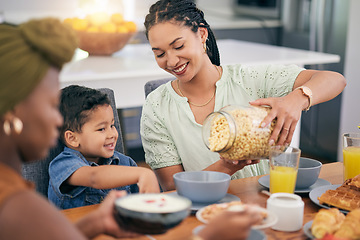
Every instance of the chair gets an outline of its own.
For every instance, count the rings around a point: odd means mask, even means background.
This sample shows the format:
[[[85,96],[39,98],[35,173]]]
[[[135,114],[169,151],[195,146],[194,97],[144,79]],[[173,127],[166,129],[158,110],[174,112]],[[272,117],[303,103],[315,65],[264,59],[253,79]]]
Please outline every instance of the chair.
[[[169,81],[174,80],[174,78],[167,78],[169,79],[152,80],[147,82],[144,87],[145,93],[145,98],[147,97],[149,93],[150,93],[161,85],[167,83]]]
[[[47,198],[49,179],[49,175],[48,170],[50,162],[60,153],[61,153],[64,147],[63,142],[62,144],[59,140],[58,143],[55,147],[50,150],[48,155],[44,160],[28,163],[23,164],[22,173],[23,177],[29,181],[34,182],[36,186],[36,190]],[[101,88],[100,91],[107,94],[110,100],[114,115],[115,122],[115,126],[118,131],[119,135],[116,147],[116,151],[124,153],[124,147],[123,138],[120,125],[119,117],[117,112],[113,90],[106,88]]]

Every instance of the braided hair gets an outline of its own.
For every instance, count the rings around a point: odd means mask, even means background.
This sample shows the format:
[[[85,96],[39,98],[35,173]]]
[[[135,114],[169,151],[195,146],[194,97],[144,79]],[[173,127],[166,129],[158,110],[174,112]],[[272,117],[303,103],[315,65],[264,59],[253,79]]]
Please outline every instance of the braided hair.
[[[204,14],[201,10],[197,8],[193,0],[160,0],[153,4],[150,8],[149,12],[146,17],[144,23],[146,31],[145,33],[148,40],[148,33],[152,26],[156,25],[156,24],[173,20],[177,22],[183,22],[185,26],[188,26],[192,31],[196,33],[199,27],[207,28],[208,32],[208,38],[206,41],[206,51],[210,59],[213,64],[219,66],[220,64],[220,57],[215,37],[209,25],[204,18]]]

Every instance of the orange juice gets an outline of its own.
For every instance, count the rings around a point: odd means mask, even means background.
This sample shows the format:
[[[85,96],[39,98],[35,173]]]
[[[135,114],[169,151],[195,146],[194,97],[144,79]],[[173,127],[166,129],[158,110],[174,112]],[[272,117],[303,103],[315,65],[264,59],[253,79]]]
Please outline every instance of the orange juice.
[[[290,193],[294,193],[297,175],[297,169],[291,167],[279,166],[275,166],[270,168],[270,192],[272,193],[283,192]]]
[[[360,147],[346,147],[343,149],[343,153],[344,173],[344,180],[355,177],[356,175],[360,174]]]

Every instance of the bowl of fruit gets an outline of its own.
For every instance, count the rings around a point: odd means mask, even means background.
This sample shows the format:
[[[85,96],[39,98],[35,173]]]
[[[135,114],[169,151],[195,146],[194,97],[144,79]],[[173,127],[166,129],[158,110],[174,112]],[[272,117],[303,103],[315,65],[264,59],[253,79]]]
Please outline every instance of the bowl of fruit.
[[[100,12],[96,13],[90,14],[83,18],[73,17],[75,18],[66,18],[63,23],[70,25],[77,33],[79,40],[79,48],[87,52],[91,55],[110,55],[122,49],[131,39],[136,34],[137,28],[135,22],[124,20],[123,15],[119,13],[108,14],[104,12]]]

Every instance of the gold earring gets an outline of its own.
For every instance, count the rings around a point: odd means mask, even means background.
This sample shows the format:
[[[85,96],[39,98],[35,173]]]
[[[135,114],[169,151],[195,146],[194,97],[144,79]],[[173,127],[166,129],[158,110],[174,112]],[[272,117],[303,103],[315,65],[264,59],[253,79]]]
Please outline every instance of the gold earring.
[[[207,51],[206,40],[203,44],[203,48],[205,53],[207,53]]]
[[[4,133],[8,136],[10,136],[11,132],[11,128],[10,123],[8,120],[5,120],[3,126]]]
[[[23,128],[23,123],[19,118],[15,117],[14,116],[13,123],[12,122],[14,129],[15,133],[19,135],[22,132]]]

